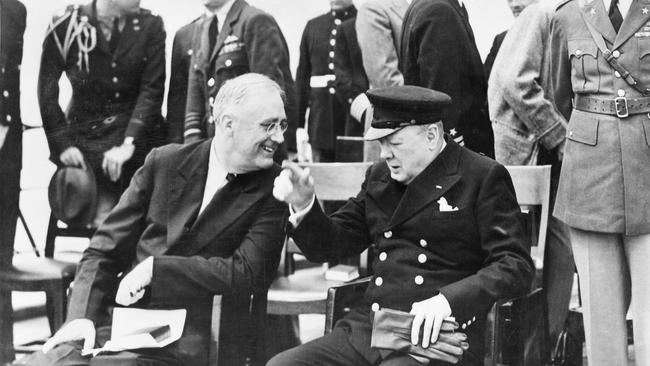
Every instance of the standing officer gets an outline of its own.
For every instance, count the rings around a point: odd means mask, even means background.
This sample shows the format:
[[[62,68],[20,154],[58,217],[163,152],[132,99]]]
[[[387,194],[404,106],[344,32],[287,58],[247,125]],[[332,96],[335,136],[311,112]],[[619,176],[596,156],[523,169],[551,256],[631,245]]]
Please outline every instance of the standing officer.
[[[41,114],[51,153],[51,160],[60,166],[80,166],[89,168],[95,173],[98,188],[98,204],[93,226],[97,227],[117,202],[121,193],[128,185],[131,176],[142,163],[159,132],[165,79],[165,31],[161,17],[139,7],[140,0],[95,0],[88,4],[69,6],[62,15],[54,17],[44,41],[38,84],[38,95]],[[59,104],[59,79],[64,71],[72,85],[72,97],[65,113]]]
[[[492,128],[486,108],[487,81],[481,59],[475,43],[474,35],[470,25],[467,12],[462,0],[413,0],[404,17],[400,58],[400,67],[406,85],[417,85],[444,92],[450,95],[453,101],[444,118],[445,130],[456,142],[472,150],[493,157],[494,153]]]
[[[331,11],[308,21],[303,33],[300,46],[300,58],[296,76],[296,81],[298,93],[298,128],[304,128],[306,112],[309,108],[308,127],[309,140],[312,147],[312,154],[314,162],[332,162],[335,158],[335,141],[337,135],[343,135],[346,116],[345,106],[340,103],[336,97],[334,64],[337,29],[342,22],[355,16],[357,11],[350,0],[330,0]]]
[[[194,34],[202,17],[198,17],[178,30],[174,37],[172,49],[170,78],[167,102],[167,111],[166,115],[167,125],[167,138],[168,142],[179,143],[183,143],[185,112],[187,100],[188,76],[191,63],[192,49],[192,42],[194,38]]]
[[[650,292],[647,287],[650,273],[650,123],[650,2],[646,0],[629,1],[607,0],[580,1],[566,0],[559,4],[551,22],[551,69],[556,105],[569,121],[566,142],[554,215],[569,226],[571,242],[580,280],[588,360],[590,365],[627,365],[627,330],[625,317],[632,297],[635,361],[637,365],[650,365]]]
[[[355,306],[345,318],[339,321],[331,334],[282,354],[270,361],[270,365],[420,365],[418,361],[404,353],[382,354],[370,345],[373,313],[384,307],[409,312],[415,316],[411,330],[411,343],[425,347],[436,341],[442,320],[453,315],[467,336],[470,348],[463,356],[462,365],[483,365],[485,319],[495,300],[516,296],[528,290],[533,274],[533,265],[526,246],[513,185],[506,169],[495,161],[461,147],[442,131],[441,113],[452,102],[447,95],[417,86],[400,86],[370,90],[367,94],[374,108],[372,125],[364,138],[379,141],[383,162],[375,163],[368,171],[359,194],[328,218],[315,203],[313,180],[307,171],[291,164],[276,178],[274,192],[275,197],[290,204],[289,233],[310,261],[326,261],[359,254],[374,242],[378,255],[373,261],[374,275],[365,294],[363,303]],[[432,361],[429,365],[442,365],[440,361]]]
[[[266,75],[279,84],[287,96],[285,110],[289,123],[289,128],[286,134],[287,147],[290,152],[295,151],[295,134],[296,106],[294,85],[289,66],[289,51],[284,37],[274,18],[266,12],[251,6],[245,0],[203,0],[208,13],[199,20],[193,41],[191,65],[189,76],[184,135],[185,143],[191,142],[214,135],[214,124],[211,118],[211,106],[218,91],[224,82],[242,74],[250,72]],[[282,154],[286,155],[286,150],[283,146]]]
[[[23,47],[23,36],[26,24],[26,9],[21,2],[14,0],[0,0],[0,89],[2,93],[0,99],[0,266],[6,266],[11,265],[14,251],[14,240],[19,208],[20,186],[20,174],[22,163],[22,125],[20,107],[20,65],[22,61]],[[12,361],[14,357],[13,342],[13,312],[10,292],[0,291],[0,365]]]

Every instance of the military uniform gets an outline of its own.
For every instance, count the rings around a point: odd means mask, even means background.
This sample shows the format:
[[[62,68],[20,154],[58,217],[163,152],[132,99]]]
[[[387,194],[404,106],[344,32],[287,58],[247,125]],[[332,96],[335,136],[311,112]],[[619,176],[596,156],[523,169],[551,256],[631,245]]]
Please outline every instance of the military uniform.
[[[551,21],[551,72],[557,109],[569,120],[566,143],[554,215],[569,225],[574,255],[580,278],[585,319],[588,357],[590,364],[625,365],[627,360],[625,315],[629,304],[630,290],[634,303],[632,311],[634,321],[635,357],[637,364],[650,364],[650,316],[646,315],[650,302],[647,290],[650,238],[650,113],[650,93],[644,91],[650,83],[650,0],[632,1],[617,33],[603,0],[567,1],[560,3]],[[629,75],[608,63],[606,56],[629,72]]]
[[[202,17],[199,17],[190,23],[180,28],[176,33],[174,37],[172,49],[170,78],[167,102],[167,112],[166,116],[167,124],[167,141],[177,143],[183,143],[185,112],[187,100],[188,76],[191,63],[191,57],[193,52],[192,45],[194,34]]]
[[[285,111],[290,126],[285,134],[286,148],[291,151],[295,151],[295,132],[296,110],[295,91],[289,65],[289,53],[285,39],[278,25],[273,17],[260,9],[250,6],[245,0],[236,0],[230,9],[221,30],[218,34],[212,52],[210,52],[209,30],[213,17],[203,16],[195,33],[188,84],[188,90],[184,137],[186,143],[215,135],[211,110],[214,98],[224,82],[247,72],[259,73],[267,76],[279,84],[286,94]]]
[[[272,365],[309,365],[310,357],[316,360],[335,356],[329,355],[333,344],[340,348],[343,360],[325,364],[348,365],[403,365],[418,364],[404,354],[400,363],[384,363],[378,350],[370,347],[374,311],[387,308],[409,312],[413,303],[441,294],[447,299],[454,317],[468,337],[469,349],[463,356],[462,365],[482,365],[486,315],[496,300],[518,296],[528,291],[533,274],[533,265],[525,243],[523,227],[513,185],[506,169],[495,161],[465,149],[446,136],[446,145],[437,157],[406,186],[393,179],[386,162],[379,162],[370,167],[358,195],[328,218],[316,203],[301,219],[298,225],[290,228],[289,233],[310,261],[327,261],[359,254],[374,242],[376,257],[372,260],[373,275],[362,303],[355,305],[350,313],[337,323],[332,334],[279,356]],[[393,119],[399,123],[406,121],[429,121],[430,114],[417,116],[415,110],[422,108],[417,101],[386,113],[371,94],[384,92],[377,88],[367,93],[374,107],[373,123],[366,135],[366,139],[380,138],[394,132],[391,127],[377,128],[379,116],[410,115],[405,119]],[[444,362],[433,361],[428,365],[440,365]]]
[[[115,189],[115,185],[106,177],[101,168],[103,153],[114,146],[121,145],[126,137],[131,137],[136,148],[134,155],[123,168],[118,191],[125,189],[133,173],[142,164],[147,153],[158,141],[161,118],[161,107],[164,96],[165,70],[165,32],[162,18],[143,8],[134,14],[125,15],[125,22],[115,50],[111,50],[109,44],[100,28],[95,2],[89,4],[70,6],[61,14],[54,17],[44,41],[38,85],[39,106],[51,154],[50,159],[60,165],[59,155],[69,147],[77,146],[96,175],[99,189]],[[72,97],[65,113],[59,104],[59,80],[64,71],[72,86]],[[72,35],[67,34],[69,27],[79,32]]]
[[[482,62],[476,46],[474,36],[465,8],[460,6],[458,0],[414,0],[408,8],[404,17],[400,57],[400,69],[404,76],[404,85],[417,85],[444,92],[452,97],[453,104],[444,118],[445,131],[457,141],[472,150],[494,157],[494,139],[490,121],[486,109],[487,83]]]
[[[304,128],[307,110],[309,109],[308,125],[307,129],[311,146],[316,150],[316,155],[320,155],[322,161],[334,161],[334,155],[336,136],[344,134],[346,115],[346,110],[336,97],[335,78],[335,53],[337,29],[342,22],[355,16],[357,11],[353,6],[345,9],[330,12],[312,19],[307,24],[303,32],[300,47],[300,58],[296,76],[296,82],[298,93],[298,127]]]
[[[347,136],[362,136],[364,131],[364,120],[360,121],[353,118],[350,114],[350,109],[355,98],[366,91],[369,87],[368,80],[363,66],[363,62],[355,28],[356,16],[343,22],[337,29],[334,63],[335,78],[334,83],[339,100],[346,108],[347,113],[344,134]]]
[[[0,266],[11,264],[14,250],[14,240],[19,207],[20,185],[20,174],[22,163],[22,125],[20,107],[20,68],[23,51],[23,36],[26,23],[26,10],[23,4],[15,0],[0,0],[0,93],[0,127],[5,133],[4,142],[0,142],[0,224]],[[13,329],[12,306],[10,292],[0,292],[0,348],[0,365],[14,359],[13,340]]]

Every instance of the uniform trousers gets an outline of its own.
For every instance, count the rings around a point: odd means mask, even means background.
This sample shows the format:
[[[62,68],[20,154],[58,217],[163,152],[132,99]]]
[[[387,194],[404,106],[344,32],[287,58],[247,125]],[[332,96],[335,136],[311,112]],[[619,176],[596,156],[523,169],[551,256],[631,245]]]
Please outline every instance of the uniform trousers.
[[[637,366],[650,366],[650,290],[648,286],[650,281],[650,234],[632,236],[586,231],[570,227],[570,233],[574,256],[579,276],[583,308],[584,326],[589,366],[623,366],[627,364],[627,338],[626,315],[631,300],[632,304],[635,361]]]

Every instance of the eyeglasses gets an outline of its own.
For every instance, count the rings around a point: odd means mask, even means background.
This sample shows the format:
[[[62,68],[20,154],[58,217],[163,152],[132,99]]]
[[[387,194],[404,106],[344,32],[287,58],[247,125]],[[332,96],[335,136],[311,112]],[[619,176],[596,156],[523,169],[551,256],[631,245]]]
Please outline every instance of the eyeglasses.
[[[274,135],[278,130],[281,134],[285,132],[288,128],[288,122],[285,120],[277,122],[271,123],[267,125],[262,125],[266,127],[266,131],[269,136]]]

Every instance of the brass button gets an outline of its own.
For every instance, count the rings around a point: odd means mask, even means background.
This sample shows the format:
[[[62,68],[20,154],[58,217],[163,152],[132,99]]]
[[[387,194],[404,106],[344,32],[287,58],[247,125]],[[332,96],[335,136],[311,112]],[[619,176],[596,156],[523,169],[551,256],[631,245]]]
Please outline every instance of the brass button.
[[[617,92],[617,95],[620,97],[624,97],[626,94],[625,90],[621,89],[620,88]]]
[[[230,67],[232,64],[232,60],[228,59],[225,62],[225,66],[228,67]]]
[[[207,84],[210,88],[211,87],[215,85],[215,81],[214,78],[210,78],[207,82]]]
[[[115,98],[120,98],[121,94],[118,92],[115,93]]]
[[[419,275],[414,278],[414,282],[418,285],[422,285],[424,281],[423,277],[420,275]]]
[[[422,247],[426,247],[428,244],[426,240],[425,239],[421,239],[420,242],[419,242]]]
[[[334,70],[334,65],[333,63],[329,63],[328,67],[330,70]]]
[[[620,78],[621,76],[621,74],[617,71],[615,71],[614,74],[616,78]]]
[[[9,92],[6,90],[4,90],[3,93],[3,95],[5,98],[9,97]]]
[[[336,42],[336,41],[335,39],[331,39],[330,42],[330,44],[331,46],[335,46]]]
[[[612,52],[612,56],[615,58],[619,58],[621,54],[620,53],[618,50],[616,50]]]
[[[384,237],[388,239],[392,237],[393,234],[392,231],[389,230],[389,231],[384,232]]]
[[[387,258],[387,253],[385,252],[383,252],[379,254],[379,260],[381,261],[385,261]]]
[[[378,303],[373,303],[371,306],[371,308],[373,312],[377,312],[378,311],[380,307]]]
[[[426,263],[427,259],[427,256],[424,254],[420,254],[418,257],[418,259],[419,263],[423,264]]]
[[[11,122],[12,120],[12,116],[10,115],[6,115],[6,120],[7,122]]]
[[[114,83],[117,83],[118,82],[118,78],[114,76],[112,79],[113,84]]]
[[[340,25],[341,23],[341,19],[338,19],[338,18],[334,20],[334,22],[336,25]]]
[[[331,94],[335,94],[336,90],[335,92],[335,88],[331,87],[329,89],[329,93]]]
[[[380,286],[383,284],[383,278],[381,277],[376,277],[375,280],[375,285],[379,287]]]

